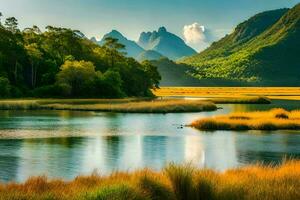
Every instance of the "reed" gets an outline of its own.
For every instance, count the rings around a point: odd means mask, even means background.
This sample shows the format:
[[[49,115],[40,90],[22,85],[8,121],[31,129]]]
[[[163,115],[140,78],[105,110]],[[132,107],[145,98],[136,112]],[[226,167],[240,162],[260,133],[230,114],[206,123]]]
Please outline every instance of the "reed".
[[[279,108],[277,109],[273,109],[269,111],[253,112],[248,112],[234,113],[226,115],[213,117],[209,118],[203,118],[195,121],[189,126],[202,130],[300,130],[300,110],[288,111]]]
[[[130,173],[115,173],[109,176],[103,176],[95,174],[87,177],[78,177],[72,181],[54,180],[50,180],[45,177],[41,177],[31,178],[24,183],[16,184],[18,183],[0,184],[0,199],[25,199],[37,200],[42,199],[58,199],[67,200],[71,199],[112,200],[179,200],[183,199],[194,200],[239,200],[241,199],[246,200],[277,199],[294,200],[300,198],[300,161],[292,160],[277,166],[269,166],[255,165],[226,171],[221,173],[213,170],[195,168],[189,165],[171,165],[160,172],[155,172],[147,169]]]
[[[214,98],[232,98],[230,99],[239,98],[247,98],[255,96],[263,96],[267,97],[271,99],[294,100],[300,100],[300,87],[162,87],[152,91],[156,96],[165,97],[179,96],[190,97]]]
[[[271,100],[269,98],[265,97],[236,97],[232,98],[226,97],[228,98],[214,98],[208,99],[211,101],[217,104],[271,104]]]
[[[210,101],[196,100],[198,101],[188,100],[155,100],[135,99],[113,100],[85,100],[87,99],[77,100],[51,99],[49,100],[20,100],[0,101],[0,109],[5,110],[62,110],[85,111],[94,111],[109,112],[132,113],[167,113],[190,112],[213,111],[217,109],[216,105]]]

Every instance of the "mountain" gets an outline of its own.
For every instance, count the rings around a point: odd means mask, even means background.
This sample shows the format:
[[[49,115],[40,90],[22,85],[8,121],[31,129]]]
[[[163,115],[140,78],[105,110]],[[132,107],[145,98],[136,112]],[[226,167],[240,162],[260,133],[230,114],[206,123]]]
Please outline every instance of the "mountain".
[[[136,59],[141,62],[141,61],[150,60],[158,60],[162,58],[164,58],[164,56],[157,52],[152,50],[146,50],[144,51],[140,54],[139,55]]]
[[[195,50],[185,44],[185,42],[179,37],[167,31],[165,27],[161,27],[158,31],[149,32],[145,32],[141,33],[138,43],[140,46],[146,50],[153,50],[167,57],[172,60],[176,60],[183,57],[190,56],[197,53]]]
[[[220,79],[247,82],[250,84],[267,85],[300,85],[300,58],[299,54],[300,50],[300,3],[291,9],[280,9],[261,13],[238,25],[233,33],[214,43],[206,50],[196,55],[180,60],[180,62],[194,66],[195,71],[194,76],[200,79]]]
[[[159,59],[163,57],[167,57],[170,59],[175,60],[186,56],[190,56],[197,53],[191,47],[187,46],[183,40],[177,36],[169,32],[164,27],[160,27],[158,31],[150,32],[146,33],[144,32],[140,35],[139,42],[137,43],[124,37],[121,33],[116,30],[114,30],[104,36],[101,41],[98,42],[99,45],[103,45],[106,37],[112,37],[118,39],[120,43],[126,46],[125,52],[126,52],[128,57],[132,57],[140,61],[147,60],[155,60]],[[94,43],[96,40],[95,38],[90,38]]]
[[[184,64],[177,63],[167,58],[162,58],[158,60],[152,60],[150,61],[152,65],[156,66],[162,78],[160,82],[160,86],[169,87],[181,87],[186,86],[184,87],[209,86],[217,86],[221,85],[234,86],[238,83],[234,81],[214,80],[201,80],[196,78],[190,75],[194,73],[194,69],[191,66]]]
[[[160,82],[160,86],[196,86],[200,85],[200,80],[197,79],[189,75],[189,71],[193,70],[191,67],[184,64],[178,64],[166,58],[162,58],[158,60],[154,60],[150,61],[152,65],[156,66],[162,78]]]
[[[145,51],[142,47],[141,47],[135,42],[131,40],[129,40],[125,37],[119,32],[116,30],[114,30],[109,33],[105,35],[104,36],[100,42],[98,42],[98,44],[103,45],[105,42],[105,38],[110,37],[118,39],[121,44],[125,45],[125,52],[126,52],[128,57],[130,57],[137,58],[141,53]]]

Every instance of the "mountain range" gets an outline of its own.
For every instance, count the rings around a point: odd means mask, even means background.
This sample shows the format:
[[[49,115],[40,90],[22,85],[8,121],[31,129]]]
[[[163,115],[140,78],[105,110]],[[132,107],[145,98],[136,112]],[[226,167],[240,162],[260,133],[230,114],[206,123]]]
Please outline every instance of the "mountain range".
[[[195,70],[192,75],[198,79],[207,80],[216,79],[245,82],[250,84],[267,85],[300,85],[300,3],[291,9],[282,9],[264,12],[256,15],[237,26],[234,32],[226,36],[220,40],[214,43],[206,50],[198,54],[180,60],[179,62],[192,66]]]
[[[102,46],[105,42],[105,38],[112,37],[118,39],[121,44],[125,45],[125,51],[128,57],[133,57],[139,61],[150,60],[158,60],[165,57],[172,60],[176,60],[184,57],[193,55],[197,53],[196,51],[187,45],[185,43],[181,38],[167,31],[166,27],[161,27],[157,31],[149,32],[145,32],[141,33],[139,40],[136,42],[128,39],[124,36],[118,31],[114,30],[107,34],[103,36],[103,37],[99,42],[94,38],[90,39]]]

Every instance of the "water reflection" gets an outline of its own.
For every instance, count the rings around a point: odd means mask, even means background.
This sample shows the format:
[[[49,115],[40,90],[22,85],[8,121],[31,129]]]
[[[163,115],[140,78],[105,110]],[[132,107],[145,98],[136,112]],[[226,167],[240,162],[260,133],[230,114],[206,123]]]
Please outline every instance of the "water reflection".
[[[284,156],[300,158],[300,135],[294,131],[281,131],[269,133],[263,132],[231,132],[219,131],[211,133],[198,131],[190,128],[178,129],[178,125],[185,124],[202,117],[228,113],[234,111],[263,110],[284,105],[288,109],[300,108],[294,103],[280,101],[278,104],[268,105],[222,105],[223,109],[213,112],[176,114],[161,115],[157,114],[117,114],[85,112],[51,111],[21,111],[16,112],[6,111],[0,112],[0,161],[0,181],[25,181],[29,176],[45,175],[70,179],[82,174],[91,174],[96,168],[102,175],[118,170],[124,171],[147,167],[158,170],[170,162],[180,163],[187,162],[197,166],[222,170],[255,162],[276,163],[280,162]]]

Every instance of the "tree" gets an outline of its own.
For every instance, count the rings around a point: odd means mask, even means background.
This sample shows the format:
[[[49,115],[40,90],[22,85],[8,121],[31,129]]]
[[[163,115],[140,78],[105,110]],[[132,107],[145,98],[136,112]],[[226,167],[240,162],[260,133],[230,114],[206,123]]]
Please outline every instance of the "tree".
[[[157,67],[153,65],[152,65],[150,61],[145,61],[142,63],[143,69],[146,73],[148,77],[147,81],[148,79],[150,82],[150,87],[153,88],[159,88],[159,82],[160,82],[162,78],[158,71]]]
[[[92,62],[82,61],[68,61],[68,60],[61,66],[60,71],[57,76],[57,80],[58,84],[65,84],[69,86],[71,90],[71,95],[73,96],[82,95],[84,91],[82,91],[84,85],[88,82],[92,82],[95,78],[97,75],[94,64]]]
[[[122,85],[122,80],[120,75],[119,72],[114,71],[110,70],[107,70],[103,75],[103,79],[104,87],[101,89],[105,90],[104,92],[104,96],[112,98],[120,97],[123,96],[123,93],[121,89]]]
[[[2,26],[1,19],[3,15],[1,11],[0,13],[0,28]]]
[[[14,17],[10,17],[6,19],[5,22],[5,26],[7,30],[15,34],[15,33],[19,32],[18,25],[18,20]]]
[[[111,63],[111,67],[114,67],[116,58],[119,57],[120,57],[121,51],[125,49],[125,45],[122,44],[118,42],[118,39],[110,37],[106,37],[108,38],[105,38],[104,48],[105,47],[108,49],[109,53],[108,53],[110,56]],[[125,54],[124,52],[121,54]]]
[[[39,49],[38,45],[35,43],[25,46],[25,48],[29,57],[29,58],[31,65],[31,84],[32,88],[35,88],[37,80],[37,76],[38,68],[39,64],[42,59],[43,54],[42,53]]]
[[[9,96],[10,88],[9,80],[7,78],[1,77],[0,78],[0,97],[5,97]]]

